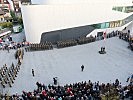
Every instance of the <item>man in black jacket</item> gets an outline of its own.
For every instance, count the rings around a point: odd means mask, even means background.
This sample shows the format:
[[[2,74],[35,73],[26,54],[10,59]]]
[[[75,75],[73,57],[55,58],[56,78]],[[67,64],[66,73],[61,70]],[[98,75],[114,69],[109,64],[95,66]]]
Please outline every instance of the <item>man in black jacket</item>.
[[[85,70],[84,69],[84,65],[81,66],[81,71]]]

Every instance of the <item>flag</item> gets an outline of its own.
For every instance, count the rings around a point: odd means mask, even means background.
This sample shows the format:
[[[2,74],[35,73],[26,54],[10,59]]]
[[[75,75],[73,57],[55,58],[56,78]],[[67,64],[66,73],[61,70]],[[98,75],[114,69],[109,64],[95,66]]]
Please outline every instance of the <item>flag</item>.
[[[103,34],[104,40],[106,40],[106,30]]]

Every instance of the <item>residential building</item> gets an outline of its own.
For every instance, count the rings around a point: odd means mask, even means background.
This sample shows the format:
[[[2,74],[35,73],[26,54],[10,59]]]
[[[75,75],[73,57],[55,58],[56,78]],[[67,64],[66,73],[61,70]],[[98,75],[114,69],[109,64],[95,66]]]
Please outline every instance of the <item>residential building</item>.
[[[5,21],[4,16],[5,12],[4,14],[4,11],[0,10],[0,23]]]
[[[132,17],[132,12],[130,13],[123,12],[117,11],[114,10],[113,7],[118,7],[125,6],[123,7],[132,6],[132,0],[93,0],[45,0],[44,5],[22,5],[21,8],[22,13],[23,17],[23,21],[25,29],[26,37],[27,41],[34,43],[46,42],[45,41],[56,43],[58,41],[66,40],[71,39],[77,39],[80,37],[85,37],[89,34],[95,31],[96,34],[102,31],[105,31],[109,33],[109,31],[117,30],[121,30],[124,28],[122,27],[127,27],[128,22],[132,20],[133,16]],[[96,29],[93,25],[99,24],[100,22],[100,31]],[[133,33],[133,29],[129,31]]]
[[[10,10],[10,2],[9,4],[8,0],[0,0],[0,8],[2,12],[4,12],[3,18],[4,16],[4,21],[8,21],[6,22],[11,21],[12,21],[12,20],[10,12],[11,8]]]

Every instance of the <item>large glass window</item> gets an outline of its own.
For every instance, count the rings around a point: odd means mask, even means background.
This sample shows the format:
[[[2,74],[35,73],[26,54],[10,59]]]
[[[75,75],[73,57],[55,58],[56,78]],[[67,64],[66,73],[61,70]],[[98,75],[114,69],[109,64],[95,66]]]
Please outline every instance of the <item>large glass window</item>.
[[[123,6],[121,7],[113,7],[112,10],[114,10],[127,13],[133,12],[133,6]]]

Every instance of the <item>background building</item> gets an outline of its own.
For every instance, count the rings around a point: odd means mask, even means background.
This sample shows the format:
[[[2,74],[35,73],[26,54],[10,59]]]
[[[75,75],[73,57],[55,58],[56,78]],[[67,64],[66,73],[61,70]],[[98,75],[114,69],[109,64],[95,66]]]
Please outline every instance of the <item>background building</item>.
[[[12,0],[12,5],[16,16],[21,17],[21,5],[30,5],[31,4],[31,0]]]
[[[4,14],[4,11],[0,10],[0,22],[4,22],[5,21],[4,16],[5,12]]]
[[[16,16],[21,16],[21,11],[20,4],[20,0],[12,0],[13,4],[14,11]]]
[[[10,12],[11,8],[10,7],[10,2],[9,4],[8,0],[0,0],[0,8],[2,12],[3,10],[4,14],[3,13],[4,20],[2,20],[2,22],[5,21],[10,22],[8,21],[12,21],[11,15]]]
[[[127,13],[116,11],[113,10],[113,7],[116,6],[131,6],[132,4],[132,0],[109,0],[111,1],[103,0],[93,0],[95,1],[89,0],[71,0],[71,3],[70,0],[55,0],[46,0],[45,3],[45,5],[32,5],[22,6],[22,13],[23,17],[24,25],[26,36],[27,41],[28,41],[36,43],[42,42],[46,40],[51,40],[49,41],[55,42],[64,39],[74,39],[78,37],[86,36],[88,34],[92,31],[93,31],[92,27],[90,27],[88,26],[90,25],[107,22],[112,22],[113,24],[111,25],[114,25],[113,21],[123,20],[124,19],[133,14],[131,13]],[[121,28],[121,25],[120,27],[117,28]],[[91,28],[91,31],[89,31],[90,29]]]

